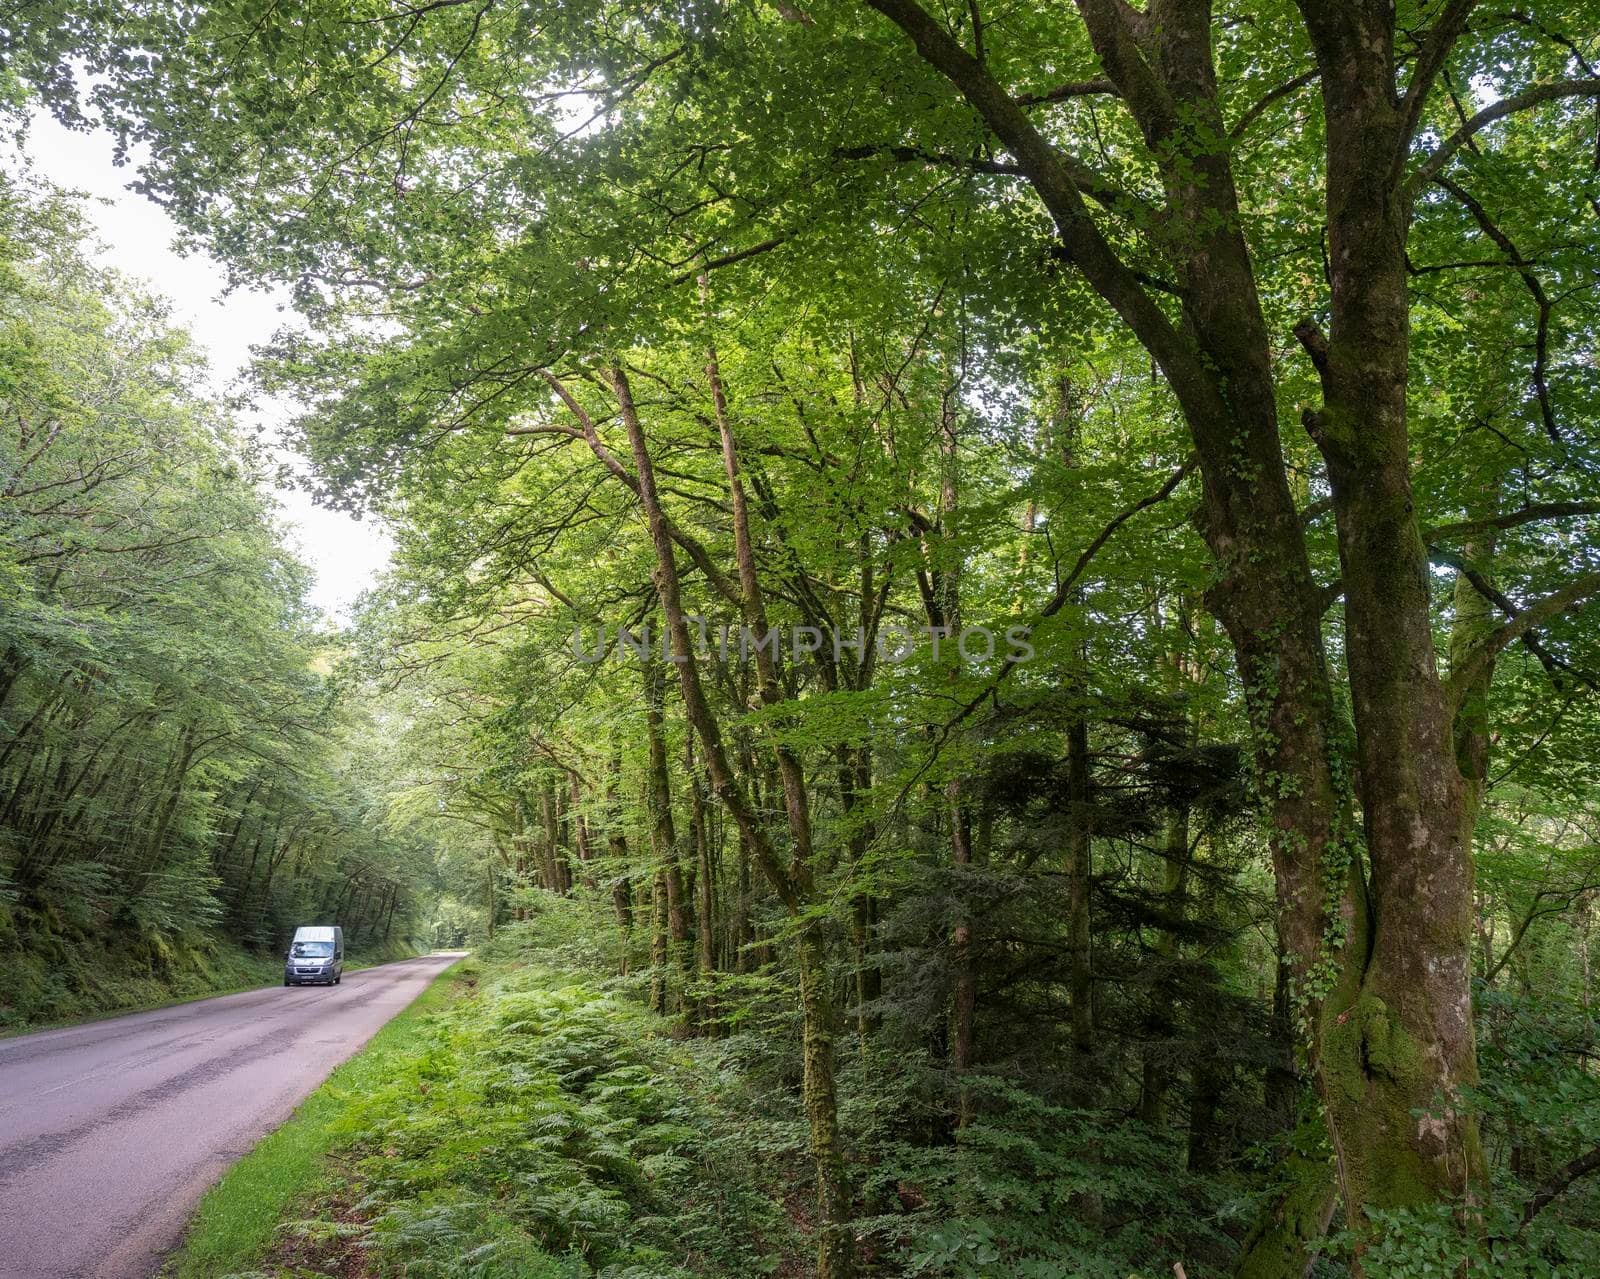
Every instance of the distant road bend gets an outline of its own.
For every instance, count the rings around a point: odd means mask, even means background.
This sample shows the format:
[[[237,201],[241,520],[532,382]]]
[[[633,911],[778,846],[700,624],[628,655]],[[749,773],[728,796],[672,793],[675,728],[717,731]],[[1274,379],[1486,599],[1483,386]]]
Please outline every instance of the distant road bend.
[[[444,953],[347,973],[341,986],[264,989],[0,1041],[0,1279],[148,1279],[177,1241],[199,1198],[223,1171],[291,1113],[295,1105],[462,955]]]

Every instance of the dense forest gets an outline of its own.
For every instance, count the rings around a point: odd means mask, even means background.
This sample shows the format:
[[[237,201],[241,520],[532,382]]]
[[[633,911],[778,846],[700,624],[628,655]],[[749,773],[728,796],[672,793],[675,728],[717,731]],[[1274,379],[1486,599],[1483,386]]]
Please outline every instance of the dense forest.
[[[385,0],[59,6],[41,0],[0,15],[14,100],[114,131],[144,190],[243,282],[286,286],[302,321],[257,353],[255,387],[301,405],[294,432],[327,501],[383,516],[398,539],[393,570],[346,635],[315,634],[240,453],[185,387],[183,346],[136,291],[83,265],[54,206],[14,199],[6,309],[7,588],[4,782],[8,902],[47,933],[70,898],[157,947],[169,916],[211,916],[250,940],[313,907],[385,935],[441,900],[458,926],[517,935],[556,912],[651,1010],[793,1098],[805,1120],[809,1201],[792,1205],[815,1275],[1084,1276],[1144,1274],[1591,1275],[1600,1262],[1600,1044],[1590,971],[1600,872],[1600,390],[1595,349],[1600,241],[1600,9],[1585,5],[1080,0],[1050,9],[826,3],[657,6]],[[551,1234],[602,1274],[656,1273],[613,1266],[570,1222]],[[533,1182],[495,1182],[509,1214]]]
[[[0,1027],[269,978],[295,925],[324,917],[341,919],[358,953],[402,954],[450,919],[451,856],[468,858],[474,841],[396,810],[408,782],[385,742],[386,709],[344,661],[345,640],[320,626],[305,601],[308,572],[289,552],[260,482],[270,463],[209,392],[191,338],[171,326],[162,301],[94,263],[78,203],[41,185],[0,177],[0,378],[4,611],[0,611],[0,960],[6,972]]]

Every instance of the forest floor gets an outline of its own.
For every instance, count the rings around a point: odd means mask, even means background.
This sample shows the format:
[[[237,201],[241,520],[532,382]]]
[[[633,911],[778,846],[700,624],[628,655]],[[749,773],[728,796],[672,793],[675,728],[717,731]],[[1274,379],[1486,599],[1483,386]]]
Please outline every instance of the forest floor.
[[[588,952],[561,906],[532,922],[503,929],[487,947],[445,974],[212,1189],[164,1274],[175,1279],[212,1279],[245,1274],[283,1279],[384,1279],[397,1275],[566,1279],[600,1270],[621,1276],[800,1276],[811,1268],[803,1221],[809,1186],[802,1119],[788,1095],[755,1086],[728,1040],[684,1039],[672,1021],[643,1009],[635,982],[612,976],[603,957]]]

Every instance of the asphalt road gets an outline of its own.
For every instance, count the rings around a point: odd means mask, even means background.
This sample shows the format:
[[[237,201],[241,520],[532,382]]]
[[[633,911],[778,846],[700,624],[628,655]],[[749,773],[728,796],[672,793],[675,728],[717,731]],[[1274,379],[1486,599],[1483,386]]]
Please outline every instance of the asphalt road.
[[[148,1279],[175,1245],[203,1191],[376,1032],[461,955],[441,954],[348,973],[338,987],[269,988],[0,1041],[0,1279]]]

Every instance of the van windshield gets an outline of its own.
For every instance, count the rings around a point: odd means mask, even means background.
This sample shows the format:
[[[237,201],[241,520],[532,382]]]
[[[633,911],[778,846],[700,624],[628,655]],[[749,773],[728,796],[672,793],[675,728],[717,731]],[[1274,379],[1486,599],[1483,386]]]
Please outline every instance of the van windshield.
[[[334,952],[334,944],[330,941],[297,941],[292,944],[290,953],[292,958],[312,958],[331,957]]]

